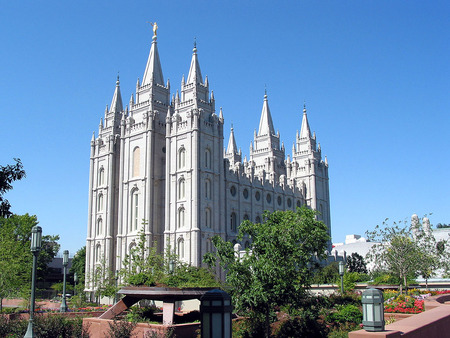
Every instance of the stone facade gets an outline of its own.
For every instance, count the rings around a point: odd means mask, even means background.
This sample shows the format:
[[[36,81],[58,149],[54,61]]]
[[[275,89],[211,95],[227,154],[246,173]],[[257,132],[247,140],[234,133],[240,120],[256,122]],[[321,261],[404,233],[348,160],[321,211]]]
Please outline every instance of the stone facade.
[[[304,107],[300,131],[297,135],[292,150],[292,156],[285,157],[285,148],[274,128],[266,94],[264,98],[259,128],[250,147],[250,159],[242,158],[241,151],[237,148],[232,127],[228,147],[224,150],[223,137],[224,116],[221,109],[216,113],[214,93],[210,91],[208,77],[202,77],[195,45],[193,51],[188,77],[182,79],[181,89],[171,96],[169,81],[164,82],[155,35],[153,39],[142,82],[137,81],[135,95],[131,95],[128,106],[123,106],[118,78],[112,101],[100,122],[98,136],[93,135],[91,142],[86,272],[89,277],[102,259],[112,271],[122,268],[122,259],[136,243],[138,232],[144,227],[148,246],[157,245],[159,253],[168,245],[174,249],[182,260],[197,266],[201,265],[203,255],[213,249],[211,239],[215,234],[235,243],[240,222],[246,219],[261,223],[264,210],[295,210],[296,206],[306,205],[320,212],[319,218],[330,228],[330,210],[327,160],[322,161],[320,144],[316,147],[316,135],[311,133]],[[92,290],[93,284],[88,277],[87,290]],[[243,239],[242,247],[248,246],[250,241]]]

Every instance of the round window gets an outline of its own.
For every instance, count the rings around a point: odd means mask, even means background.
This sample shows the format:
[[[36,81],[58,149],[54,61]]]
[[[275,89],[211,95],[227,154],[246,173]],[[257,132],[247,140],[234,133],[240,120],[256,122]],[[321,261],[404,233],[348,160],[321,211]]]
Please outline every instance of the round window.
[[[277,202],[280,207],[282,203],[282,198],[279,196],[278,195]]]
[[[258,190],[255,194],[255,198],[258,202],[260,199],[260,194]]]
[[[235,186],[233,186],[230,188],[230,192],[232,196],[235,196],[236,194],[236,190]]]
[[[271,195],[269,194],[267,194],[266,199],[268,203],[271,203]]]
[[[249,193],[247,189],[244,189],[243,191],[243,195],[245,199],[247,199],[249,195]]]
[[[287,200],[287,204],[289,208],[292,206],[292,202],[290,198]]]

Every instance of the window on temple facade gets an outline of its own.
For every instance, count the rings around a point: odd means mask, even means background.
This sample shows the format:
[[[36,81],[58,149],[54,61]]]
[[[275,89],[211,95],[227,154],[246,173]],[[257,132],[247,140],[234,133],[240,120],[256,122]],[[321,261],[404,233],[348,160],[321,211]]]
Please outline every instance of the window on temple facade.
[[[210,208],[206,208],[205,211],[205,223],[206,227],[211,228],[212,224],[211,217],[211,210]]]
[[[235,212],[232,212],[231,214],[230,223],[231,231],[236,232],[237,228],[237,216]]]
[[[140,149],[139,147],[135,147],[133,151],[132,164],[132,177],[136,177],[140,175]]]
[[[98,172],[98,180],[97,185],[100,186],[104,185],[104,169],[105,168],[101,167]]]
[[[178,241],[178,246],[177,253],[180,259],[183,259],[185,254],[184,241],[183,237],[182,239],[181,237]]]
[[[178,194],[178,198],[180,199],[184,199],[185,197],[185,179],[183,178],[182,177],[179,181]]]
[[[185,167],[186,155],[186,151],[184,147],[182,147],[179,149],[178,156],[178,168],[180,169]]]
[[[139,209],[139,193],[137,189],[132,192],[131,199],[131,212],[130,219],[131,223],[130,228],[131,231],[135,231],[138,229],[139,217],[138,213]]]
[[[178,211],[178,228],[180,228],[184,226],[185,218],[185,209],[182,207],[180,207]]]
[[[102,219],[99,219],[97,222],[97,235],[100,235],[102,232]]]
[[[205,182],[205,198],[207,199],[211,199],[211,181],[208,179],[206,179]]]
[[[103,211],[103,195],[101,192],[98,196],[98,200],[97,209],[98,212]]]
[[[212,164],[211,166],[211,153],[210,149],[207,148],[205,151],[205,167],[207,168],[211,168]]]

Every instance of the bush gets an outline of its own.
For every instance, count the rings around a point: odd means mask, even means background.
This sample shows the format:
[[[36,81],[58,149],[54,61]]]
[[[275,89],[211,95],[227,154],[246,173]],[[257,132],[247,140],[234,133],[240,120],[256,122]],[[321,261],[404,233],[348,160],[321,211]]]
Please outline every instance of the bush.
[[[360,309],[356,306],[352,304],[347,304],[349,305],[337,305],[336,307],[337,311],[333,313],[331,313],[330,317],[331,321],[336,322],[342,324],[349,322],[356,324],[360,324],[362,322],[363,316],[363,315]]]
[[[280,338],[297,337],[307,337],[316,338],[327,337],[328,333],[328,329],[324,323],[319,321],[314,316],[307,316],[301,317],[297,317],[291,318],[281,324],[278,331],[275,335]],[[304,313],[307,314],[307,312]]]
[[[109,329],[107,333],[107,337],[114,338],[131,338],[136,336],[132,333],[136,326],[136,322],[132,322],[115,320],[112,322],[108,323],[109,325]]]

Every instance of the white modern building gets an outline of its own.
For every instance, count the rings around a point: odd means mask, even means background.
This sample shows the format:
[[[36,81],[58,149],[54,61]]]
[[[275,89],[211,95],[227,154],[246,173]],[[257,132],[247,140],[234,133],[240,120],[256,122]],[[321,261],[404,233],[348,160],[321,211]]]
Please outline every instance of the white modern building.
[[[224,113],[216,110],[216,101],[207,78],[202,75],[195,45],[187,78],[182,78],[180,90],[172,94],[169,81],[165,82],[159,56],[155,31],[143,77],[137,81],[135,94],[131,96],[128,105],[124,108],[118,78],[110,107],[106,107],[97,135],[93,134],[91,142],[86,273],[90,275],[99,261],[103,259],[112,271],[122,268],[122,259],[136,243],[138,234],[145,220],[145,233],[148,246],[157,246],[159,253],[168,245],[175,250],[182,260],[196,266],[202,265],[202,255],[212,250],[211,237],[218,235],[229,241],[235,242],[239,225],[245,219],[261,223],[264,210],[294,210],[299,206],[306,205],[320,212],[319,218],[330,228],[330,203],[327,159],[322,160],[321,149],[310,129],[305,107],[292,149],[292,155],[286,157],[284,146],[274,128],[267,93],[264,97],[259,126],[250,145],[249,159],[244,158],[236,145],[233,128],[225,150],[224,146]],[[249,246],[248,240],[243,240],[242,247]],[[92,290],[93,285],[88,282],[86,290]]]

